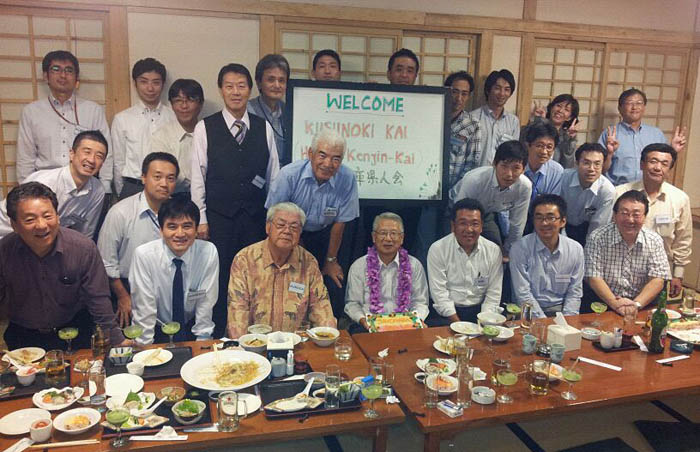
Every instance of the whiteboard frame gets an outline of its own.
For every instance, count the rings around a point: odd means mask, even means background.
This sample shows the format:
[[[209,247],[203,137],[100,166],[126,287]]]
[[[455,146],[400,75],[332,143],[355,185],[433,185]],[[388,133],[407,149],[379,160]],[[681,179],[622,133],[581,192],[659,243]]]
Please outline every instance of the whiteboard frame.
[[[294,157],[293,151],[294,135],[293,125],[294,121],[294,93],[295,89],[314,88],[327,88],[360,91],[371,91],[391,93],[398,93],[402,92],[435,94],[443,96],[443,107],[441,111],[425,112],[426,117],[441,116],[444,129],[441,138],[442,142],[434,147],[440,149],[442,154],[441,199],[427,199],[423,200],[395,198],[364,198],[360,195],[360,202],[362,206],[384,206],[388,204],[394,205],[398,208],[407,207],[439,206],[446,205],[449,193],[449,146],[450,140],[451,108],[448,88],[443,87],[398,85],[388,84],[364,83],[333,81],[317,81],[301,79],[289,79],[287,83],[286,96],[286,111],[284,115],[285,129],[285,155]]]

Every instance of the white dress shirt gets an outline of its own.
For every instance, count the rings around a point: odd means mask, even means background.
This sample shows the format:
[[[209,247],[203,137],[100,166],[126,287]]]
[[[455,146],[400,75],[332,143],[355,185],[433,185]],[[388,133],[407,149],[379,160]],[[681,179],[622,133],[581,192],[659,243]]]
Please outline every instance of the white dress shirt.
[[[669,183],[663,182],[658,195],[655,200],[649,200],[649,210],[645,220],[645,227],[654,231],[660,235],[664,243],[664,248],[669,262],[673,277],[682,279],[684,275],[684,269],[690,263],[691,249],[693,234],[692,213],[689,198],[686,193]],[[630,190],[639,190],[648,196],[642,180],[616,186],[616,198]]]
[[[607,178],[601,175],[590,187],[584,189],[580,184],[577,168],[569,168],[564,171],[561,182],[561,195],[567,203],[567,223],[577,226],[585,222],[589,223],[587,234],[589,234],[600,226],[610,223],[615,196],[615,188]]]
[[[151,142],[150,152],[165,152],[171,154],[176,157],[179,167],[179,173],[175,190],[175,193],[190,191],[191,158],[193,147],[193,133],[187,132],[177,120],[165,123],[154,132]]]
[[[475,169],[467,173],[461,181],[457,183],[453,189],[455,202],[465,198],[472,198],[481,202],[486,213],[508,212],[509,227],[508,234],[503,244],[506,255],[513,243],[521,237],[526,223],[532,188],[530,180],[523,174],[510,187],[503,189],[499,188],[494,166],[483,166]]]
[[[61,226],[77,231],[92,239],[95,232],[105,193],[103,186],[97,178],[91,177],[81,190],[78,190],[71,174],[69,165],[64,167],[40,171],[31,174],[24,182],[36,181],[48,186],[56,195],[58,202],[58,212]],[[5,198],[0,205],[0,238],[12,232]]]
[[[162,125],[171,120],[176,120],[175,114],[170,107],[161,103],[154,109],[149,109],[140,99],[137,104],[116,114],[112,122],[112,143],[114,163],[114,181],[117,194],[121,192],[123,185],[123,177],[140,179],[143,160],[150,152],[151,139],[155,131]]]
[[[132,301],[133,321],[144,328],[144,334],[136,340],[144,345],[152,343],[157,319],[165,323],[172,321],[172,294],[173,280],[176,269],[173,259],[177,257],[168,247],[161,238],[142,245],[136,248],[129,277]],[[195,240],[192,246],[179,258],[183,260],[182,268],[185,297],[184,310],[185,324],[194,317],[195,321],[192,332],[199,341],[210,338],[214,329],[214,323],[212,319],[212,311],[218,297],[218,279],[219,265],[218,254],[214,245],[208,241]]]
[[[74,95],[62,104],[50,94],[47,98],[34,101],[23,108],[19,125],[16,154],[16,173],[18,182],[23,183],[30,174],[39,170],[59,168],[69,164],[69,151],[78,133],[89,130],[100,130],[110,144],[110,132],[103,108],[94,102],[80,98]],[[106,192],[111,194],[111,187],[113,164],[113,152],[109,144],[108,153],[100,172],[100,179]]]
[[[462,307],[482,305],[481,311],[493,311],[500,303],[503,273],[502,256],[499,246],[492,242],[480,236],[471,254],[467,254],[459,244],[453,232],[430,245],[427,261],[430,291],[435,309],[439,315],[446,317],[456,314],[455,306]]]
[[[99,234],[97,245],[104,263],[107,274],[110,278],[128,278],[134,251],[139,246],[148,242],[159,239],[161,236],[156,213],[152,211],[148,204],[145,194],[141,192],[126,198],[111,207],[107,214]]]
[[[366,276],[367,268],[366,255],[357,259],[351,266],[348,275],[345,303],[345,313],[354,321],[359,323],[360,319],[371,313],[370,306],[370,290]],[[399,267],[399,253],[397,252],[395,259],[386,266],[379,257],[381,292],[380,297],[384,308],[382,313],[392,313],[396,311],[397,307]],[[411,302],[408,311],[416,311],[418,316],[424,321],[429,312],[428,304],[429,296],[425,273],[422,264],[412,256],[408,256],[412,271]]]
[[[205,122],[201,119],[197,124],[194,131],[194,151],[192,157],[191,184],[191,199],[200,208],[200,223],[204,224],[208,223],[206,215],[206,194],[205,185],[208,166],[208,156],[207,152],[208,144]],[[277,176],[280,170],[279,157],[276,147],[274,133],[270,124],[266,121],[266,137],[269,154],[266,177],[265,186],[267,192]],[[223,113],[224,121],[234,137],[235,135],[232,128],[236,119],[227,109],[223,109]],[[250,131],[250,119],[247,110],[241,120],[245,123],[248,131]]]

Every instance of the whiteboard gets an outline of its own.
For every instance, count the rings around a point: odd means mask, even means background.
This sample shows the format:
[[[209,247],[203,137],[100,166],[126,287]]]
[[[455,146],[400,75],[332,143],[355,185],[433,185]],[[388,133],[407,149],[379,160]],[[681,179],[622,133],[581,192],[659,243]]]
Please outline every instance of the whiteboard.
[[[333,128],[348,141],[343,163],[355,171],[360,200],[401,200],[411,202],[441,201],[448,195],[444,191],[447,179],[447,155],[444,151],[447,140],[446,116],[447,112],[446,90],[438,87],[421,87],[341,82],[319,82],[304,80],[290,80],[287,89],[287,129],[289,136],[286,140],[293,161],[307,158],[313,136],[324,128]]]

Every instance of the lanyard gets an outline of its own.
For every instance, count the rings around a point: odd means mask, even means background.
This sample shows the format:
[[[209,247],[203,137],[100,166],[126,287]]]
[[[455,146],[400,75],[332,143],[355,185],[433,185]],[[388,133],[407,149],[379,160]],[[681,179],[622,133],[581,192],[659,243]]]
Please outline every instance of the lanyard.
[[[62,119],[69,124],[76,126],[80,126],[77,110],[77,97],[74,101],[73,104],[74,110],[74,114],[76,122],[74,123],[70,121],[62,114],[56,109],[51,100],[50,97],[47,97],[49,103],[54,112]]]
[[[273,118],[269,118],[261,101],[261,97],[260,95],[257,99],[264,116],[267,121],[271,126],[272,127],[274,132],[277,136],[284,137],[284,127],[282,124],[282,120],[280,115],[280,124],[282,128],[282,132],[278,132],[278,131],[273,124]]]

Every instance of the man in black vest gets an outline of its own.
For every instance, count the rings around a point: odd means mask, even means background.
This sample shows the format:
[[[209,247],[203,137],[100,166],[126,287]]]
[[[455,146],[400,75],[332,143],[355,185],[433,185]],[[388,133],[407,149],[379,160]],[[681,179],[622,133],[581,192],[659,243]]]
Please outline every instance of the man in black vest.
[[[223,110],[199,121],[194,130],[194,150],[192,158],[191,191],[192,199],[200,209],[201,219],[198,229],[198,238],[212,241],[217,248],[220,263],[219,280],[219,296],[213,312],[213,319],[215,323],[214,337],[218,338],[226,334],[228,285],[231,264],[234,256],[240,249],[264,239],[266,211],[264,206],[268,190],[279,171],[279,161],[272,127],[262,118],[247,112],[247,104],[252,86],[252,79],[248,70],[240,64],[231,63],[221,68],[217,81],[225,106]]]

